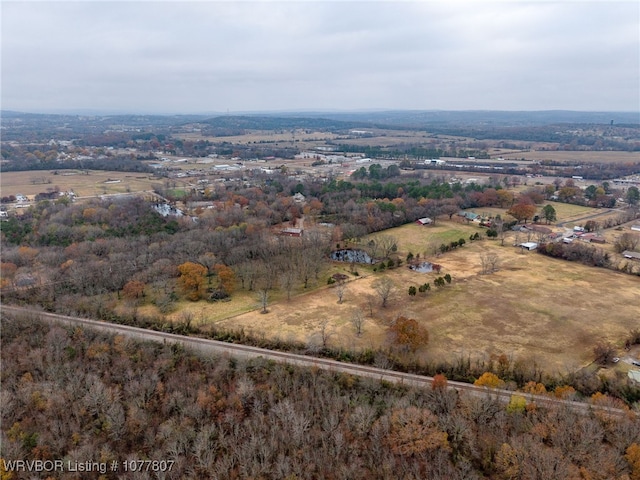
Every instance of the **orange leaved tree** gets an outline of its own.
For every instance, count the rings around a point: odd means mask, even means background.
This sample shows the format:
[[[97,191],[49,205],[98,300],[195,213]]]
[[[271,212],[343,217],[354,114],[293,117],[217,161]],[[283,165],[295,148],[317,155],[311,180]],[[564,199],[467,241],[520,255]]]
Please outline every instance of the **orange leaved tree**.
[[[228,296],[234,291],[235,285],[235,275],[233,270],[229,267],[223,264],[216,264],[214,268],[218,278],[218,288],[224,291]]]
[[[389,328],[389,332],[391,343],[402,350],[413,352],[428,343],[429,335],[427,329],[422,326],[414,319],[400,316],[393,323]]]
[[[180,276],[178,279],[178,286],[182,294],[184,294],[190,301],[196,301],[203,297],[205,292],[207,268],[205,266],[191,262],[186,262],[178,266]]]
[[[420,455],[430,451],[443,450],[449,450],[448,434],[439,428],[437,416],[427,409],[410,406],[406,408],[397,408],[392,411],[389,420],[389,432],[385,439],[387,444],[393,453],[405,456]]]
[[[490,372],[484,372],[474,383],[474,385],[479,386],[485,386],[491,388],[501,388],[505,386],[505,382],[501,380],[498,376]]]
[[[518,203],[510,208],[506,213],[514,217],[519,222],[524,220],[526,224],[527,219],[531,218],[535,215],[537,208],[535,205],[526,203]]]

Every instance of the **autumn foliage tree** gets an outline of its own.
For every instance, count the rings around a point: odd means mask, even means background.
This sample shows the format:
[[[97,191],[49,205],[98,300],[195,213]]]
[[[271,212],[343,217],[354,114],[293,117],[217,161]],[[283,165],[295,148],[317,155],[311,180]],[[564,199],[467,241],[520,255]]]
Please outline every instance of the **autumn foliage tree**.
[[[631,471],[630,480],[640,480],[640,447],[637,443],[633,443],[627,448],[625,458],[631,467]]]
[[[145,283],[135,280],[131,280],[124,285],[122,292],[123,296],[128,299],[137,299],[144,296]]]
[[[537,208],[534,204],[526,203],[519,203],[512,206],[506,213],[514,217],[518,222],[523,221],[526,223],[526,220],[533,217],[535,215]]]
[[[446,376],[443,374],[436,374],[433,379],[432,384],[431,383],[432,390],[444,390],[447,388],[448,382]]]
[[[414,319],[400,316],[393,323],[389,328],[389,332],[392,344],[402,350],[407,351],[414,352],[428,343],[429,337],[428,331]]]
[[[390,416],[390,430],[386,438],[387,443],[393,453],[405,456],[412,456],[422,454],[429,451],[447,449],[449,448],[448,439],[448,434],[438,429],[438,417],[427,409],[420,409],[414,406],[394,410]]]
[[[218,278],[218,288],[223,291],[228,295],[231,295],[235,288],[235,275],[233,270],[229,267],[223,264],[215,264],[214,269]]]
[[[5,287],[11,285],[14,277],[17,270],[17,266],[13,263],[9,262],[2,262],[0,265],[0,287]]]
[[[182,294],[192,301],[196,301],[203,297],[205,292],[207,268],[199,264],[191,262],[186,262],[178,266],[180,276],[178,279],[178,286]]]
[[[505,386],[505,382],[496,375],[490,372],[484,372],[474,383],[474,385],[479,386],[483,386],[491,388],[501,388]]]

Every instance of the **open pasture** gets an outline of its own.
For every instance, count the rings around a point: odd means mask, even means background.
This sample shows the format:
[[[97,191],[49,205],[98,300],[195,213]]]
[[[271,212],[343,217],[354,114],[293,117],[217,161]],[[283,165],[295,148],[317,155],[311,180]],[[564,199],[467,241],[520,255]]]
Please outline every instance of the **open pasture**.
[[[57,175],[50,171],[35,171],[3,172],[0,178],[2,196],[21,194],[29,196],[33,196],[41,192],[46,192],[51,188],[57,188],[61,191],[67,191],[72,190],[77,196],[93,196],[107,194],[148,191],[153,189],[153,185],[161,183],[162,179],[157,178],[152,175],[143,173],[122,172],[91,170],[84,171],[76,170],[59,170]]]
[[[335,140],[340,136],[330,132],[305,132],[297,129],[293,135],[290,129],[283,132],[269,131],[251,131],[243,135],[225,136],[208,136],[197,133],[185,133],[175,134],[176,138],[195,141],[202,140],[207,140],[213,143],[220,142],[225,142],[242,145],[245,144],[275,144],[284,146],[295,142],[297,148],[301,142],[304,146],[308,143],[321,145],[328,140]]]
[[[640,278],[545,257],[534,252],[524,252],[510,246],[501,247],[499,241],[484,240],[471,243],[446,254],[426,258],[444,266],[441,274],[450,273],[454,283],[439,289],[433,285],[436,273],[418,274],[403,266],[383,273],[374,273],[369,269],[360,269],[361,277],[350,275],[343,303],[339,305],[332,287],[325,286],[287,301],[283,299],[269,306],[270,313],[263,315],[256,310],[224,320],[216,320],[216,325],[228,328],[241,328],[259,334],[314,343],[320,341],[323,321],[329,344],[355,348],[384,346],[387,325],[400,314],[415,318],[428,328],[430,335],[429,345],[421,352],[425,359],[455,359],[458,355],[485,356],[504,353],[515,359],[535,361],[547,371],[565,373],[591,362],[593,346],[600,340],[610,341],[620,347],[630,329],[638,327]],[[411,249],[434,240],[428,228],[408,225],[384,232],[399,239],[399,254],[402,258]],[[382,309],[372,283],[383,276],[390,278],[397,287],[389,306]],[[499,271],[491,275],[481,275],[481,255],[494,252],[500,259]],[[364,334],[358,338],[351,323],[354,310],[365,314]],[[425,295],[409,296],[407,287],[420,285],[428,281],[433,289]],[[440,225],[444,228],[458,229],[458,224]],[[415,228],[419,233],[409,235],[409,228]],[[375,306],[370,317],[370,303]]]
[[[555,161],[560,162],[583,163],[633,163],[640,162],[640,152],[606,151],[535,151],[517,152],[514,158],[536,161]],[[508,154],[505,159],[511,158]]]

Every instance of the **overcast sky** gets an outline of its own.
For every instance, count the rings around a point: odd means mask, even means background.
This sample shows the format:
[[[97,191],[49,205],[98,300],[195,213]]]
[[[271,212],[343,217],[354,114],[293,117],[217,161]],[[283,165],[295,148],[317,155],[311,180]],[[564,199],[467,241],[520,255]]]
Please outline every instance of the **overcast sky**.
[[[640,3],[636,1],[433,1],[391,2],[369,1],[274,2],[150,1],[11,2],[1,1],[2,109],[32,112],[89,111],[136,113],[194,113],[295,110],[437,109],[446,110],[554,110],[639,111],[640,105]]]

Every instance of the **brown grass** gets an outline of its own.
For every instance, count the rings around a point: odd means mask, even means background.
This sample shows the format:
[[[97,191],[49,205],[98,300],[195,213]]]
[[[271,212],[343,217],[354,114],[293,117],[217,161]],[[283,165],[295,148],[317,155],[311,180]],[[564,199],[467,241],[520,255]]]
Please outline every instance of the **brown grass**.
[[[500,247],[497,241],[484,240],[432,259],[444,266],[442,274],[451,273],[454,283],[439,290],[432,285],[435,274],[417,274],[403,267],[380,274],[361,269],[361,278],[351,277],[343,304],[339,305],[329,286],[296,297],[289,302],[283,300],[271,305],[269,314],[263,315],[256,310],[225,320],[215,321],[216,325],[228,328],[244,327],[245,331],[303,341],[313,341],[318,335],[321,323],[328,319],[333,333],[329,343],[352,348],[377,347],[384,344],[388,323],[401,314],[416,318],[428,328],[431,338],[429,345],[421,354],[430,359],[452,359],[459,355],[478,356],[503,353],[518,358],[534,359],[551,372],[565,372],[589,363],[592,358],[592,348],[600,338],[620,345],[628,331],[638,325],[640,278],[545,257],[534,252],[521,253],[513,247]],[[350,322],[352,311],[357,308],[368,314],[367,295],[375,295],[371,282],[384,275],[392,279],[399,288],[387,309],[377,307],[372,319],[367,316],[364,335],[358,338]],[[501,270],[492,275],[480,275],[480,254],[493,251],[501,257]],[[418,286],[425,282],[431,283],[433,289],[424,297],[408,297],[407,290],[410,285]],[[400,238],[400,254],[406,254],[406,246],[417,240],[406,235]]]
[[[640,152],[602,151],[604,152],[592,151],[535,151],[515,152],[512,157],[507,154],[504,158],[506,159],[513,158],[539,161],[550,160],[561,162],[600,163],[617,163],[640,162]]]
[[[91,196],[132,192],[138,192],[152,190],[154,184],[162,183],[162,180],[151,175],[142,173],[103,171],[90,170],[86,173],[74,170],[60,170],[56,176],[51,171],[37,171],[3,172],[0,178],[0,184],[3,196],[21,194],[32,196],[56,187],[61,191],[73,190],[77,196]],[[33,184],[32,179],[40,179],[45,178],[51,181],[51,183],[39,184]],[[120,180],[120,183],[104,183],[109,180]]]

